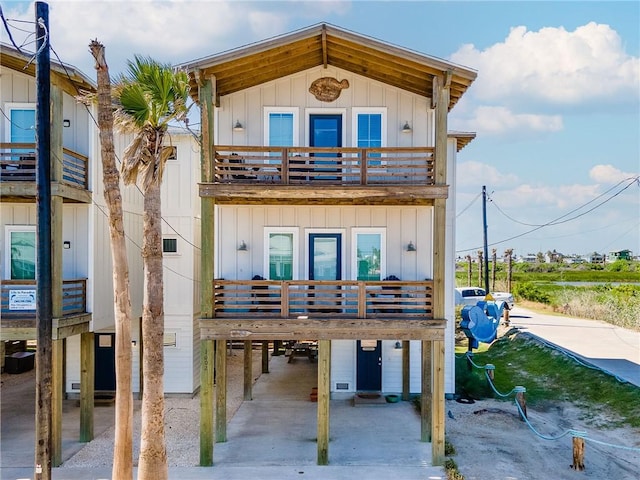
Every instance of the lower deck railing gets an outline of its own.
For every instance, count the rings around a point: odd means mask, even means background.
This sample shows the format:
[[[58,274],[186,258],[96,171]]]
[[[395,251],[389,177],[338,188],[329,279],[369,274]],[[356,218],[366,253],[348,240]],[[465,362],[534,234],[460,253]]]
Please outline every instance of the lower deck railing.
[[[255,317],[298,318],[336,317],[345,318],[401,318],[414,317],[424,319],[433,319],[433,306],[432,299],[433,281],[324,281],[299,280],[285,281],[253,280],[244,281],[214,280],[214,317],[237,318]]]
[[[2,280],[0,283],[0,308],[3,319],[35,319],[36,315],[36,307],[37,284],[35,280]],[[86,284],[86,279],[76,279],[74,280],[63,280],[62,302],[63,316],[72,315],[86,312],[87,295]]]

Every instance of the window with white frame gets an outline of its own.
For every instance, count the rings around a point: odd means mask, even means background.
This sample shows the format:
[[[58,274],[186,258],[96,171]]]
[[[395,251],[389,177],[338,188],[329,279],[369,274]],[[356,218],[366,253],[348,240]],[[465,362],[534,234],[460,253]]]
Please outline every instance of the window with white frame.
[[[34,280],[36,275],[36,264],[37,260],[36,249],[36,226],[5,226],[5,243],[6,247],[5,256],[8,260],[5,264],[5,278],[9,279],[24,280]]]
[[[177,254],[178,252],[178,243],[177,238],[171,237],[163,237],[162,242],[163,254]]]
[[[284,147],[291,146],[297,146],[298,142],[298,108],[292,107],[265,107],[264,110],[265,119],[264,124],[265,128],[264,137],[265,145],[272,146],[280,146]],[[273,157],[279,154],[272,153]]]
[[[352,141],[353,146],[364,148],[373,148],[386,146],[386,108],[378,107],[362,107],[358,108],[353,108],[353,124],[352,133],[353,137]],[[381,157],[381,153],[371,153],[368,157]]]
[[[382,228],[353,228],[352,233],[352,277],[355,280],[368,281],[381,281],[386,275],[386,229]]]
[[[26,149],[12,149],[11,152],[16,159],[23,157],[23,156],[32,158],[35,154],[35,104],[25,103],[7,103],[5,109],[5,133],[6,141],[12,143],[23,143],[34,144],[34,146]],[[9,170],[18,167],[9,163],[5,166]]]
[[[298,228],[276,227],[267,227],[265,230],[265,264],[264,266],[265,278],[271,280],[291,280],[298,279]]]

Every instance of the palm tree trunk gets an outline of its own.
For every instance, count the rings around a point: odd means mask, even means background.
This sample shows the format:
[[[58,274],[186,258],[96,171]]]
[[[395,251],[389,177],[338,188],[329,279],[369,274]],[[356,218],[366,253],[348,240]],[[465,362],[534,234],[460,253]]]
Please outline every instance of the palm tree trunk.
[[[145,295],[142,321],[144,386],[141,410],[142,426],[138,476],[138,480],[164,480],[168,478],[168,471],[164,427],[164,399],[163,376],[164,370],[163,347],[164,323],[163,298],[163,272],[162,247],[160,181],[149,183],[144,196],[144,225],[143,256],[145,271]]]
[[[120,191],[120,176],[116,166],[113,139],[113,114],[110,79],[103,46],[96,39],[89,44],[91,52],[96,62],[98,99],[98,123],[100,135],[104,190],[104,194],[109,214],[111,252],[113,261],[114,308],[116,341],[115,349],[116,387],[115,416],[115,432],[112,477],[120,479],[131,479],[133,475],[133,403],[131,381],[131,320],[132,314],[129,287],[129,277],[123,221],[122,197]]]

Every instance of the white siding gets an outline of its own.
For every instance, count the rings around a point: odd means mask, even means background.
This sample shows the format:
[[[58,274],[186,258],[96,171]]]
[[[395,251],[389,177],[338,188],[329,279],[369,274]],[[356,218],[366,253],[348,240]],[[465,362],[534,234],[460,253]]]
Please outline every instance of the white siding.
[[[331,340],[331,391],[339,393],[352,393],[356,391],[356,342],[349,340]],[[337,384],[348,384],[348,389],[337,389]]]
[[[324,68],[317,67],[303,72],[285,77],[236,93],[221,98],[217,112],[218,116],[217,143],[223,145],[263,145],[264,127],[263,107],[300,107],[298,130],[299,134],[298,145],[308,145],[308,133],[304,127],[307,118],[306,109],[343,109],[347,112],[344,126],[345,146],[350,146],[352,137],[351,107],[387,107],[387,129],[386,146],[426,146],[433,145],[433,117],[429,99],[402,91],[396,88],[335,67]],[[326,76],[349,80],[350,87],[341,91],[340,97],[332,102],[320,102],[307,91],[313,80]],[[243,132],[234,132],[232,127],[238,119],[245,128]],[[411,134],[401,133],[401,128],[407,120],[412,128]]]

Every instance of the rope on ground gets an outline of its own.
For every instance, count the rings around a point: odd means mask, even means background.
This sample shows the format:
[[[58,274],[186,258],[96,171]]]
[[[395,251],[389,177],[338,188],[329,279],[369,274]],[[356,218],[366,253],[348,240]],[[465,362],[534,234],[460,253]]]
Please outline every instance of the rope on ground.
[[[636,452],[640,452],[640,448],[613,444],[594,439],[587,436],[587,432],[573,429],[568,429],[556,436],[549,436],[539,433],[533,426],[523,411],[516,397],[514,401],[520,416],[532,432],[537,436],[542,439],[551,441],[558,440],[568,435],[604,446],[632,451]],[[526,392],[526,388],[522,386],[515,386],[510,392],[503,394],[497,390],[488,371],[494,371],[496,367],[492,364],[488,364],[481,366],[472,361],[473,352],[466,352],[467,359],[475,368],[484,369],[487,380],[494,393],[501,397],[505,398],[515,393],[521,393]],[[590,366],[585,364],[585,366],[599,370],[599,368]],[[567,352],[560,350],[564,353],[571,357],[573,356]],[[580,363],[582,363],[577,358],[573,358]],[[554,345],[553,348],[558,349]]]

